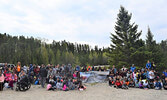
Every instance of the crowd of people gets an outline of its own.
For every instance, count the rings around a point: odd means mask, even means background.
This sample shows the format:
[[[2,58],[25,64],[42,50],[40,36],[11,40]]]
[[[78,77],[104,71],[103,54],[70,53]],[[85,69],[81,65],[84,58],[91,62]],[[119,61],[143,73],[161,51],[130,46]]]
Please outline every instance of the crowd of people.
[[[164,72],[161,74],[159,74],[156,70],[156,66],[154,62],[150,63],[152,62],[148,61],[145,67],[140,69],[136,69],[135,65],[133,63],[132,66],[130,68],[126,68],[124,65],[121,69],[117,70],[114,65],[110,71],[109,76],[109,86],[114,86],[116,88],[120,88],[124,89],[133,88],[148,89],[152,89],[161,90],[163,87],[166,91],[167,89],[167,72],[165,69]]]
[[[46,88],[48,91],[51,90],[60,90],[64,91],[75,90],[85,90],[86,88],[82,83],[82,79],[80,76],[80,72],[93,71],[109,71],[108,79],[109,81],[109,86],[112,86],[116,88],[128,89],[129,88],[153,89],[155,89],[159,90],[163,88],[167,91],[167,70],[166,70],[160,75],[156,70],[156,66],[154,62],[152,62],[152,63],[148,61],[145,67],[140,69],[137,69],[133,63],[131,67],[127,68],[124,65],[121,69],[117,69],[113,64],[113,68],[108,69],[104,67],[103,68],[99,67],[99,68],[92,66],[83,66],[85,67],[76,66],[74,69],[71,64],[65,65],[66,64],[58,65],[54,65],[50,64],[46,65],[42,64],[41,66],[33,64],[31,64],[28,66],[21,66],[21,62],[18,62],[16,66],[11,68],[7,66],[6,62],[4,66],[0,68],[0,91],[2,91],[4,87],[7,88],[14,89],[14,84],[18,83],[18,81],[25,79],[29,81],[29,83],[36,85],[41,85],[42,88]],[[26,87],[30,88],[29,86]]]
[[[30,64],[28,67],[26,66],[21,67],[21,63],[19,61],[17,65],[17,66],[13,68],[7,67],[7,62],[4,67],[0,69],[0,91],[2,91],[4,87],[13,89],[14,85],[12,85],[18,82],[18,80],[22,80],[23,78],[28,77],[27,79],[28,79],[31,84],[37,85],[41,85],[42,88],[47,88],[47,90],[61,90],[65,91],[72,90],[85,90],[86,88],[82,83],[81,79],[80,78],[80,67],[75,69],[72,68],[71,64],[66,65],[62,64],[61,67],[59,64],[54,66],[49,64],[46,67],[43,63],[41,66],[33,64],[34,65]]]

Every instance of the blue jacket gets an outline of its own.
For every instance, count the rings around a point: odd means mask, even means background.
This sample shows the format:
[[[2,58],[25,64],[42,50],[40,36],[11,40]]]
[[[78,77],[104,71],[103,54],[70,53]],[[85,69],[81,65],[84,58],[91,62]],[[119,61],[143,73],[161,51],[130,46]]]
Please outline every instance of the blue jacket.
[[[147,63],[146,66],[146,68],[150,69],[151,67],[151,63]]]
[[[136,68],[137,67],[131,67],[130,69],[133,73],[134,71]]]
[[[163,73],[165,76],[166,78],[167,76],[167,72],[163,72]]]

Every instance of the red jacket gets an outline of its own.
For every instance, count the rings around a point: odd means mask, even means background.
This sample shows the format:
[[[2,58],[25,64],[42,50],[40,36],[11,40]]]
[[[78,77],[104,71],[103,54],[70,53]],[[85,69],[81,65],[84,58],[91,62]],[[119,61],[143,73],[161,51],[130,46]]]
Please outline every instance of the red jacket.
[[[121,86],[122,85],[120,81],[119,82],[115,82],[116,87],[117,86]]]

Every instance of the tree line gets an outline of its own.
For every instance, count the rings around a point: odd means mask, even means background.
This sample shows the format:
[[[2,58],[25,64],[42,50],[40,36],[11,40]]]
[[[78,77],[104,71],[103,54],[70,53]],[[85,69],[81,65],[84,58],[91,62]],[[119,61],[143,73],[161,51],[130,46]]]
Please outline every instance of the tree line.
[[[65,41],[66,40],[57,42],[54,39],[53,42],[51,44],[47,44],[44,39],[39,39],[31,37],[17,36],[12,36],[8,34],[5,33],[3,34],[0,33],[0,62],[14,63],[15,64],[19,61],[23,64],[21,65],[34,64],[54,64],[52,65],[59,64],[71,64],[75,66],[78,65],[84,66],[85,65],[104,65],[108,64],[108,59],[107,54],[108,48],[99,48],[96,46],[93,48],[86,44],[82,44],[72,43]]]

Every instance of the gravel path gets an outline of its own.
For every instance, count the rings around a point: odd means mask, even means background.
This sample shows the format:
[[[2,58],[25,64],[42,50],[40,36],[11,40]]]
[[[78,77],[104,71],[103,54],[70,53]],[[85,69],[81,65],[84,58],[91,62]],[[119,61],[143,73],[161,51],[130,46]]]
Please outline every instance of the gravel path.
[[[31,89],[25,92],[19,92],[13,91],[9,89],[6,89],[2,92],[0,92],[0,100],[167,100],[167,90],[152,90],[154,89],[146,90],[133,88],[127,89],[129,90],[116,89],[107,85],[107,83],[100,83],[96,84],[92,84],[94,85],[89,84],[85,84],[87,85],[87,89],[84,91],[78,91],[78,90],[63,92],[65,91],[46,91],[46,89],[39,88],[41,87],[39,86],[32,86]]]

